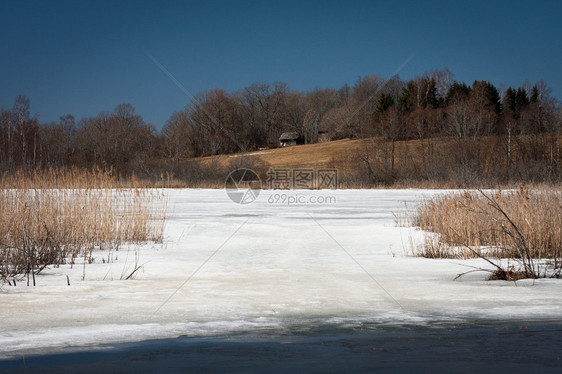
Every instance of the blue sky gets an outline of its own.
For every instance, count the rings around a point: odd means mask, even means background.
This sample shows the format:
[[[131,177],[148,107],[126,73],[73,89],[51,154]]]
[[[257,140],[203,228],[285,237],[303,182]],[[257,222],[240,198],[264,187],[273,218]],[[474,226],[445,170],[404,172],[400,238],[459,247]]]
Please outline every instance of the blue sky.
[[[562,99],[562,1],[355,1],[49,1],[0,1],[0,107],[10,108],[16,96],[22,94],[30,98],[32,112],[43,122],[55,121],[64,114],[72,114],[78,119],[94,116],[105,110],[113,110],[119,103],[130,103],[144,119],[160,128],[174,111],[181,110],[190,100],[155,64],[146,53],[155,57],[193,95],[216,88],[236,92],[256,82],[285,82],[291,89],[305,91],[320,87],[340,88],[345,82],[352,86],[359,76],[377,74],[386,78],[411,57],[408,63],[399,73],[402,79],[411,79],[429,70],[448,67],[458,81],[488,80],[495,84],[521,85],[527,80],[533,83],[543,78],[551,88],[553,96]]]

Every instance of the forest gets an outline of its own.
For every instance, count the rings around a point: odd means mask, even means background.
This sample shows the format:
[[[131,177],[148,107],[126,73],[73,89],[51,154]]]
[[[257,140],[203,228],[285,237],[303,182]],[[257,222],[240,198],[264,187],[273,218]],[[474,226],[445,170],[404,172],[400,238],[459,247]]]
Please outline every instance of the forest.
[[[41,170],[71,167],[111,169],[119,177],[136,176],[147,181],[159,179],[164,172],[188,183],[192,179],[201,178],[202,169],[191,170],[195,158],[278,147],[280,134],[290,131],[299,133],[305,143],[343,139],[366,139],[364,150],[348,156],[356,164],[361,185],[393,184],[399,181],[441,181],[454,180],[463,185],[475,185],[484,183],[541,182],[558,183],[562,176],[560,147],[562,115],[561,106],[545,82],[527,83],[520,87],[495,86],[488,81],[457,82],[448,69],[428,72],[407,82],[396,76],[386,80],[376,75],[359,78],[353,86],[345,85],[339,89],[325,88],[302,92],[292,90],[284,83],[256,83],[234,94],[218,89],[196,95],[183,110],[173,113],[161,129],[145,122],[131,104],[119,104],[111,111],[104,111],[92,118],[77,119],[69,113],[54,123],[42,123],[37,115],[32,115],[30,100],[24,96],[16,97],[12,108],[0,110],[0,172],[9,174],[21,170]],[[404,145],[413,149],[408,155],[411,166],[404,165]]]

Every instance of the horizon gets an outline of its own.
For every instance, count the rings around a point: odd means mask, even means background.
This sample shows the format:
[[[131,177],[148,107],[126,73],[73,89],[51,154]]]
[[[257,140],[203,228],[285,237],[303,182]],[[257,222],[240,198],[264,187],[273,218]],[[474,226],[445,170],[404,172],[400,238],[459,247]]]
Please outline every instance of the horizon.
[[[206,3],[169,1],[163,4],[154,1],[92,2],[3,1],[1,7],[6,20],[0,23],[3,46],[9,51],[0,62],[3,89],[0,93],[0,108],[9,109],[19,94],[30,98],[32,116],[37,113],[42,123],[56,122],[61,116],[72,114],[77,122],[126,103],[133,105],[137,114],[160,130],[173,113],[182,110],[190,101],[190,97],[218,88],[233,94],[257,82],[283,82],[292,90],[306,92],[319,88],[340,88],[346,84],[353,86],[359,77],[374,75],[389,78],[396,72],[405,82],[432,70],[450,69],[455,80],[469,84],[476,80],[489,81],[497,87],[503,85],[517,87],[544,80],[555,98],[562,98],[562,78],[559,69],[562,53],[562,27],[556,18],[562,13],[562,3],[544,2],[530,5],[523,2],[465,3],[434,1],[429,5],[412,2],[406,6],[358,1],[351,5],[334,2],[318,2],[273,4],[249,1],[243,4],[215,1]],[[165,74],[158,64],[168,70],[173,79]],[[173,81],[186,88],[183,93]]]

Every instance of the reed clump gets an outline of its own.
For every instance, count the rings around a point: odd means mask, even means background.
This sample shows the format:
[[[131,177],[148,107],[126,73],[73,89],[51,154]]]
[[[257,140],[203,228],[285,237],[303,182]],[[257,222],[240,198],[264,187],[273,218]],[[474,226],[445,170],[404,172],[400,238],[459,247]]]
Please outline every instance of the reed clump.
[[[124,243],[158,242],[162,240],[165,218],[165,197],[161,191],[137,188],[122,184],[110,169],[106,171],[98,169],[88,171],[76,169],[63,169],[31,172],[23,171],[10,175],[3,175],[0,181],[0,279],[11,284],[26,276],[32,278],[47,266],[74,263],[75,258],[82,257],[88,262],[93,262],[92,253],[94,249],[117,249]]]
[[[426,236],[424,248],[420,255],[432,258],[513,258],[519,261],[521,269],[503,269],[505,274],[495,274],[496,277],[519,272],[524,274],[511,275],[512,278],[521,276],[535,278],[539,276],[538,262],[551,265],[551,275],[560,276],[562,249],[562,190],[554,187],[547,187],[532,190],[522,187],[515,191],[499,191],[488,193],[482,191],[461,193],[442,196],[430,200],[420,205],[414,214],[412,223],[433,234]]]

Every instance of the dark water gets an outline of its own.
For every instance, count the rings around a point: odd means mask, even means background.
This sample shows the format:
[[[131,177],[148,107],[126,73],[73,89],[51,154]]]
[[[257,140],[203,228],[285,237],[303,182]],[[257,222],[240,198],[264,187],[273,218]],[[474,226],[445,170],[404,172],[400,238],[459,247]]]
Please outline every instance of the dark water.
[[[515,322],[505,323],[486,323],[478,322],[427,327],[413,326],[382,326],[378,325],[354,327],[321,326],[280,331],[266,331],[242,333],[234,335],[207,337],[184,337],[93,347],[70,352],[44,355],[27,355],[12,359],[0,361],[0,372],[69,373],[187,372],[258,373],[312,372],[317,373],[357,373],[388,372],[411,373],[420,372],[443,373],[459,372],[474,373],[562,373],[562,322],[536,323]]]

